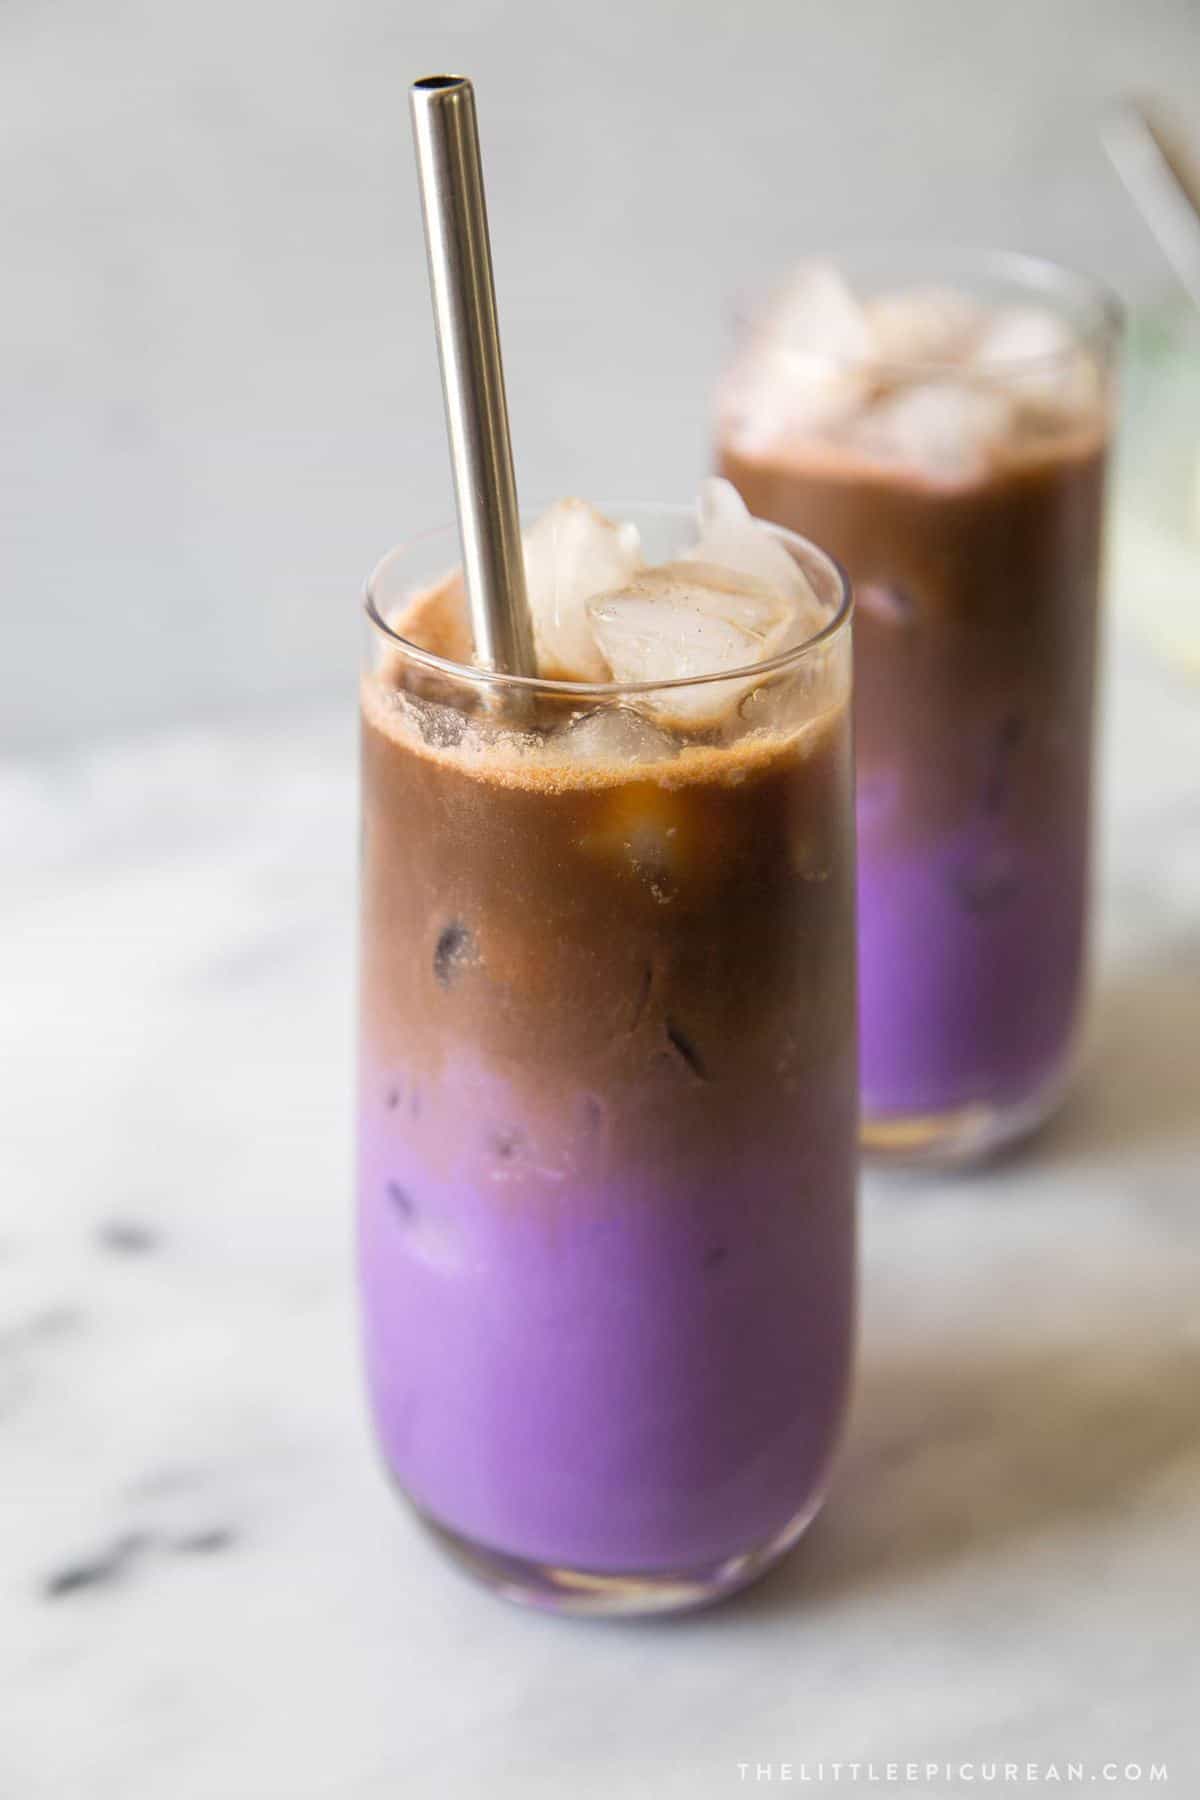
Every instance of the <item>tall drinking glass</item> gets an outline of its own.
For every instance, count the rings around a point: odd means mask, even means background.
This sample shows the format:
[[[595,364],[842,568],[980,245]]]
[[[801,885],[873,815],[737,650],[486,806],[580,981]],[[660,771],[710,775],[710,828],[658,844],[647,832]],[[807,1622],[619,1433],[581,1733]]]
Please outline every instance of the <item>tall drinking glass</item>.
[[[692,1606],[743,1585],[789,1548],[819,1506],[842,1424],[852,1357],[857,1088],[849,590],[836,566],[808,542],[776,532],[820,597],[826,623],[813,637],[752,670],[647,689],[485,675],[471,664],[450,531],[390,554],[369,581],[362,704],[363,826],[359,1221],[367,1376],[378,1439],[393,1480],[452,1555],[507,1595],[565,1611],[639,1612]],[[697,537],[690,510],[628,508],[651,560],[676,555]]]
[[[1118,309],[1095,283],[1044,262],[1006,254],[880,252],[811,265],[747,325],[721,392],[717,462],[756,514],[814,535],[844,562],[855,585],[862,1078],[865,1146],[887,1158],[967,1161],[1031,1130],[1061,1097],[1075,1056],[1085,971],[1098,584]]]

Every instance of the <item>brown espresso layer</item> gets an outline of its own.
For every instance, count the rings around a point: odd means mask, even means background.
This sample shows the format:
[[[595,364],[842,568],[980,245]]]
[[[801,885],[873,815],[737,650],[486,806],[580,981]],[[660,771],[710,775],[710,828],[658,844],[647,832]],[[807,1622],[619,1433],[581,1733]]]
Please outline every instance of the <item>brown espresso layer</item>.
[[[1044,830],[1087,798],[1106,444],[1098,426],[1016,452],[978,476],[945,482],[814,442],[748,454],[724,442],[717,461],[755,514],[816,538],[847,567],[855,588],[856,747],[864,794],[872,783],[888,785],[883,833],[915,841],[955,827],[979,809],[1003,809],[1017,829]]]
[[[397,652],[363,685],[363,1001],[367,1055],[378,1068],[403,1067],[433,1086],[463,1056],[493,1072],[550,1131],[593,1131],[601,1168],[604,1144],[618,1144],[663,1182],[727,1156],[730,1143],[754,1141],[817,1070],[844,1071],[854,1057],[854,871],[850,828],[852,768],[846,684],[807,718],[730,743],[700,742],[653,762],[579,760],[541,731],[549,719],[525,720],[511,740],[471,745],[465,710],[439,698],[439,687]],[[439,653],[462,651],[454,624],[426,599],[404,619],[405,631]]]

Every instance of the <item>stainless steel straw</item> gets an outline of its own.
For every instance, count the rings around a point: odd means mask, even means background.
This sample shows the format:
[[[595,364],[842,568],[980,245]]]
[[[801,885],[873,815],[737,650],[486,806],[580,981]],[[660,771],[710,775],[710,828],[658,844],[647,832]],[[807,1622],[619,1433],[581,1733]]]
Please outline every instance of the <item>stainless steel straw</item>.
[[[1200,208],[1174,163],[1170,145],[1144,106],[1127,99],[1112,104],[1102,123],[1102,135],[1109,154],[1130,193],[1157,238],[1162,249],[1196,306],[1200,308]]]
[[[510,675],[537,673],[527,595],[495,301],[490,244],[472,84],[461,76],[435,75],[416,81],[411,90],[411,110],[466,586],[477,662]]]

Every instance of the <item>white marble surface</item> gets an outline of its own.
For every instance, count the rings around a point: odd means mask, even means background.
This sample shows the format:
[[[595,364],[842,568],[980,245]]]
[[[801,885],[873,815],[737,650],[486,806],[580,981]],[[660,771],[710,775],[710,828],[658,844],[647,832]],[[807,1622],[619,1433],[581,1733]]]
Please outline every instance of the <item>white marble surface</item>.
[[[0,1792],[8,1800],[368,1800],[389,1796],[717,1796],[739,1791],[738,1761],[890,1758],[1166,1761],[1174,1794],[1199,1791],[1197,1569],[1200,1564],[1200,791],[1200,700],[1174,674],[1122,640],[1109,696],[1101,932],[1093,1058],[1075,1099],[1036,1149],[970,1181],[867,1181],[863,1367],[853,1434],[827,1511],[799,1553],[761,1588],[711,1615],[641,1627],[566,1623],[509,1610],[441,1563],[386,1491],[361,1416],[349,1263],[349,1053],[354,807],[350,719],[314,714],[2,766],[0,803],[6,871],[0,897]],[[938,1796],[979,1791],[943,1775],[904,1790]]]

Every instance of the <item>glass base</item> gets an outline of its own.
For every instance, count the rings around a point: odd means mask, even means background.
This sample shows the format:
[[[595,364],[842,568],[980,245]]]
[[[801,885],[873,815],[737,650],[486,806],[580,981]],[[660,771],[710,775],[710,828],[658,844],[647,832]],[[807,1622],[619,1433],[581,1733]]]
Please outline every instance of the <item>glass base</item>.
[[[414,1505],[419,1521],[453,1561],[504,1599],[535,1609],[569,1615],[621,1618],[679,1613],[711,1605],[734,1594],[760,1578],[794,1547],[820,1509],[823,1496],[792,1518],[779,1533],[750,1551],[695,1568],[668,1572],[594,1572],[510,1556],[480,1544],[446,1528]]]
[[[976,1102],[938,1113],[864,1114],[860,1128],[860,1144],[863,1152],[874,1164],[921,1169],[965,1167],[983,1162],[1033,1134],[1058,1110],[1066,1096],[1073,1067],[1069,1065],[1048,1078],[1030,1097],[1004,1104]]]

